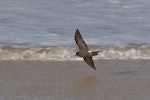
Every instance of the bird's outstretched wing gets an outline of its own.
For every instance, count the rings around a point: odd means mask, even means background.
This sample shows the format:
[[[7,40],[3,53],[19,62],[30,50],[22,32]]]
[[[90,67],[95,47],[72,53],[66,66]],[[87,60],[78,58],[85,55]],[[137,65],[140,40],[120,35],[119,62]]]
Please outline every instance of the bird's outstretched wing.
[[[85,41],[83,39],[78,29],[77,29],[75,33],[75,39],[76,43],[78,46],[80,50],[87,50],[88,51],[89,50],[87,45]]]
[[[96,70],[94,63],[92,59],[92,57],[83,57],[85,62],[92,68],[95,70]]]

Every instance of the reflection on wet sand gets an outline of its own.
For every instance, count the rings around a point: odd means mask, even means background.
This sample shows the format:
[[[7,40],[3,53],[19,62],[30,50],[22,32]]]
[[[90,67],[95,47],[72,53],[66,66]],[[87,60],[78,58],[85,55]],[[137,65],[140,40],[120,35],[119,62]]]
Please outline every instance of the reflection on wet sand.
[[[150,62],[145,60],[146,61],[117,61],[119,60],[111,61],[105,61],[100,60],[94,62],[97,66],[97,70],[95,71],[91,69],[85,64],[81,62],[75,62],[77,61],[69,62],[27,62],[23,61],[13,62],[5,61],[7,62],[0,62],[0,100],[149,100],[150,96],[150,82],[149,78],[150,74]]]
[[[76,99],[85,100],[94,100],[95,99],[96,100],[97,95],[96,86],[96,80],[95,76],[88,76],[86,77],[80,78],[77,82],[75,86],[75,92],[77,96],[75,97],[79,97]]]

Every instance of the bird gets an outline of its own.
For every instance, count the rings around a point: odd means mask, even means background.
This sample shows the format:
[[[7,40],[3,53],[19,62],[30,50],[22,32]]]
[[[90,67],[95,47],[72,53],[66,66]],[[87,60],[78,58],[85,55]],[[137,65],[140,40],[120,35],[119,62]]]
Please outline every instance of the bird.
[[[79,48],[79,51],[76,52],[76,56],[83,57],[84,61],[92,68],[95,70],[96,70],[96,68],[92,58],[93,56],[98,55],[98,52],[100,51],[90,51],[86,43],[81,35],[79,31],[79,29],[77,29],[75,33],[75,41]]]

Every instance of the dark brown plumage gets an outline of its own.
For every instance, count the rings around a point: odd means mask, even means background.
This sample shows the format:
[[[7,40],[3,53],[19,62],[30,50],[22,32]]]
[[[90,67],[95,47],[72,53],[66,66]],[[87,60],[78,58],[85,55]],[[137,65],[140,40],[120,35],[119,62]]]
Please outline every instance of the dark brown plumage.
[[[80,51],[76,52],[77,57],[78,56],[81,57],[83,57],[84,61],[92,68],[95,70],[96,70],[94,63],[92,59],[92,55],[93,56],[97,55],[99,51],[89,52],[89,49],[86,43],[83,39],[78,29],[77,29],[75,33],[75,39],[77,46],[78,44],[79,50]]]

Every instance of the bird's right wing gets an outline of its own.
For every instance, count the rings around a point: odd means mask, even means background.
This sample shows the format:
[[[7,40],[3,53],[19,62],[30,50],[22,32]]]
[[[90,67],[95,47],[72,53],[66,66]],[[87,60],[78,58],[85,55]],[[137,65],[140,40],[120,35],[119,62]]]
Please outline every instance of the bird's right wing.
[[[92,57],[83,57],[85,62],[92,68],[95,70],[96,70],[94,63],[92,59]]]
[[[87,50],[88,51],[89,50],[87,45],[85,41],[83,39],[78,29],[77,29],[75,33],[75,39],[76,43],[78,46],[80,50]]]

